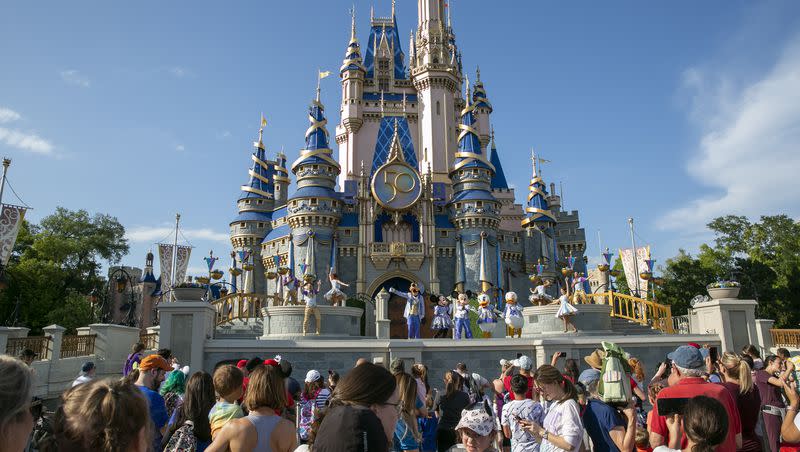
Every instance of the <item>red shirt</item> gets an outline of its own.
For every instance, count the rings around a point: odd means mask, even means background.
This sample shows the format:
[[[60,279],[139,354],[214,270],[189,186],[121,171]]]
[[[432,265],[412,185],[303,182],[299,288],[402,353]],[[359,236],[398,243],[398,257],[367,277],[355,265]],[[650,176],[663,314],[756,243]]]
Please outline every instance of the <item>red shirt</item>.
[[[528,381],[528,389],[525,395],[526,399],[533,399],[533,377],[529,375],[524,377],[526,377]],[[503,382],[505,390],[510,394],[514,394],[511,388],[511,380],[513,376],[509,374],[509,376],[504,377]],[[513,396],[512,399],[513,401]]]
[[[724,386],[707,382],[699,377],[683,377],[676,385],[665,388],[658,393],[657,400],[671,398],[691,398],[702,394],[720,401],[728,414],[729,424],[728,434],[725,441],[718,446],[717,451],[736,451],[735,436],[741,432],[741,423],[737,405],[730,393]],[[658,415],[657,402],[653,408],[650,429],[652,433],[656,433],[662,436],[666,444],[670,439],[665,417]],[[687,439],[684,433],[681,442],[681,448],[686,448]]]

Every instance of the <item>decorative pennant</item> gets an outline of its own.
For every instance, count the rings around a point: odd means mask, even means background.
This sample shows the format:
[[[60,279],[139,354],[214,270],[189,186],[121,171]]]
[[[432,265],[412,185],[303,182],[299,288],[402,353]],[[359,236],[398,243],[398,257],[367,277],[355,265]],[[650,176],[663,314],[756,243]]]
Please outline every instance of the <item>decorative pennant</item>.
[[[0,262],[5,268],[12,253],[26,209],[25,207],[3,204],[0,214]]]

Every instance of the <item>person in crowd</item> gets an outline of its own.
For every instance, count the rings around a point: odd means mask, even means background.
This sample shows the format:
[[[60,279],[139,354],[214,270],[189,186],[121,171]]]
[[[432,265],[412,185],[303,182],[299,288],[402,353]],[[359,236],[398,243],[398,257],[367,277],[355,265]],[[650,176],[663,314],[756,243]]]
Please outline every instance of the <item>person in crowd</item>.
[[[19,359],[25,363],[29,368],[36,359],[38,355],[33,350],[29,348],[25,348],[19,355]]]
[[[95,364],[91,361],[87,361],[82,365],[80,374],[78,376],[73,382],[71,386],[73,387],[90,381],[95,378],[96,372],[96,368]]]
[[[649,433],[645,428],[641,427],[637,427],[635,439],[635,452],[653,452],[653,450],[650,446],[649,441]]]
[[[328,380],[327,378],[328,387],[331,393],[334,391],[340,380],[340,374],[337,372],[333,370],[329,369],[328,372]]]
[[[578,365],[577,360],[570,358],[565,360],[563,374],[566,379],[570,380],[573,384],[578,381],[580,373]]]
[[[455,428],[464,450],[468,452],[485,452],[494,451],[491,445],[495,432],[495,421],[486,404],[481,401],[465,409],[461,412],[460,419]],[[461,448],[454,447],[450,450],[461,450]]]
[[[700,395],[689,399],[683,415],[673,415],[668,418],[667,424],[669,431],[669,445],[656,447],[652,452],[708,452],[734,450],[723,447],[729,436],[729,417],[723,404],[711,397]]]
[[[541,442],[541,449],[547,451],[560,451],[577,452],[581,446],[584,432],[580,415],[580,408],[577,401],[577,392],[575,386],[567,380],[563,376],[555,367],[548,365],[542,365],[536,371],[534,378],[544,397],[550,402],[543,423],[532,421],[520,420],[521,425]]]
[[[148,402],[142,394],[135,386],[119,380],[105,379],[91,381],[71,388],[61,395],[61,403],[54,416],[53,423],[53,435],[41,442],[39,450],[43,452],[92,451],[106,452],[127,451],[143,452],[151,450],[151,427],[148,417]]]
[[[219,399],[209,411],[208,418],[212,439],[216,437],[217,433],[229,422],[244,416],[243,410],[236,402],[241,398],[244,391],[243,387],[244,373],[237,367],[230,365],[225,365],[217,368],[213,375],[213,384],[215,392],[219,395]]]
[[[495,390],[502,393],[504,391],[508,394],[510,399],[513,393],[511,386],[511,380],[514,368],[518,369],[518,374],[524,376],[528,381],[528,390],[526,393],[526,398],[533,398],[534,379],[531,370],[533,366],[533,362],[531,358],[525,355],[521,355],[517,359],[510,362],[510,367],[507,372],[503,372],[505,376],[502,379],[502,386],[498,387],[497,381],[495,384]]]
[[[2,446],[11,452],[21,452],[26,448],[34,423],[30,410],[33,388],[33,376],[32,371],[24,361],[5,355],[0,355],[0,402],[0,438],[3,438]]]
[[[732,451],[741,446],[741,425],[739,413],[734,399],[724,386],[707,382],[702,377],[705,372],[705,361],[699,349],[689,345],[683,345],[667,355],[672,362],[670,381],[674,379],[674,384],[661,390],[654,405],[650,426],[650,445],[655,448],[666,444],[669,439],[669,432],[666,417],[658,413],[658,400],[672,398],[690,398],[698,396],[707,396],[719,400],[729,414],[729,427],[721,450]],[[685,434],[680,445],[685,446],[687,441]]]
[[[242,371],[244,377],[248,377],[248,373],[246,368],[248,360],[244,359],[241,359],[237,361],[236,367],[241,371]]]
[[[166,430],[169,417],[167,413],[165,403],[163,398],[157,391],[160,385],[164,380],[166,372],[173,370],[164,358],[157,354],[154,355],[150,355],[141,360],[138,368],[139,374],[135,384],[148,401],[149,412],[151,421],[151,441],[154,450],[160,450],[163,436]]]
[[[789,351],[785,348],[776,348],[776,355],[780,357],[782,361],[781,375],[778,377],[785,381],[789,381],[794,380],[794,376],[795,366],[791,359],[791,355]]]
[[[396,376],[399,403],[398,407],[400,415],[395,425],[393,433],[393,442],[395,450],[415,452],[419,451],[422,437],[419,431],[417,420],[417,411],[425,407],[423,403],[419,398],[417,392],[417,385],[412,376],[404,373]]]
[[[127,356],[125,364],[123,370],[123,377],[127,376],[131,371],[138,368],[143,356],[142,353],[145,349],[145,345],[140,342],[136,342],[132,347],[131,353]]]
[[[584,357],[584,361],[592,368],[598,370],[598,371],[602,369],[602,362],[605,357],[605,351],[601,349],[596,349],[589,355]],[[647,396],[639,386],[632,374],[629,377],[631,389],[634,395],[643,400]]]
[[[172,366],[174,357],[171,351],[171,349],[167,348],[162,348],[157,350],[156,354],[162,357],[163,358]]]
[[[355,364],[354,367],[356,367],[362,364],[369,363],[370,361],[366,358],[361,357],[357,359]]]
[[[239,401],[243,406],[244,397],[246,394],[249,381],[249,375],[258,367],[263,365],[264,360],[257,356],[249,359],[245,366],[245,375],[243,381],[243,393],[239,400]]]
[[[600,371],[593,369],[587,369],[581,373],[578,380],[585,386],[588,396],[582,418],[584,427],[592,442],[594,452],[631,452],[635,445],[635,439],[637,427],[635,405],[633,401],[624,409],[621,416],[614,407],[602,401],[598,392],[598,387],[601,375]]]
[[[400,403],[396,380],[389,371],[382,367],[371,363],[364,363],[355,367],[346,374],[339,383],[336,391],[329,400],[329,405],[313,428],[310,440],[314,452],[334,452],[360,450],[375,452],[387,452],[399,415],[398,407]]]
[[[186,388],[186,377],[184,373],[180,371],[171,371],[166,377],[164,382],[160,387],[159,392],[164,399],[165,407],[166,405],[167,415],[171,418],[178,408],[179,409],[184,399],[184,395]]]
[[[466,364],[461,362],[456,365],[455,371],[463,378],[464,384],[464,390],[468,395],[470,399],[470,403],[473,404],[484,399],[485,391],[492,387],[488,380],[476,373],[469,373]]]
[[[430,389],[430,387],[427,378],[428,371],[428,367],[421,363],[416,363],[412,366],[411,373],[414,378],[416,380],[418,396],[423,403],[427,398],[427,395]]]
[[[257,367],[251,374],[245,401],[249,414],[245,417],[230,421],[220,430],[212,443],[206,450],[210,452],[223,452],[227,450],[234,452],[269,451],[277,452],[292,451],[296,448],[296,435],[294,425],[289,421],[281,417],[278,413],[283,410],[286,405],[286,390],[277,366],[263,365]]]
[[[718,372],[724,380],[722,384],[730,393],[736,402],[741,421],[742,437],[742,446],[738,451],[755,452],[761,452],[761,438],[756,435],[755,430],[761,408],[761,398],[758,388],[754,385],[751,370],[748,364],[736,354],[726,352],[720,358],[718,364]]]
[[[661,391],[666,386],[660,382],[658,383],[651,383],[648,387],[648,402],[651,407],[656,405],[657,401],[658,395]],[[645,425],[649,428],[652,424],[652,418],[654,414],[654,410],[650,410],[647,414],[646,419],[646,423]],[[649,431],[648,433],[648,445],[649,443]]]
[[[389,369],[392,374],[396,376],[400,374],[405,373],[405,362],[400,358],[394,358],[389,365]]]
[[[444,394],[439,395],[438,400],[434,401],[434,407],[439,418],[439,422],[436,435],[437,441],[437,448],[439,452],[443,452],[447,450],[455,444],[457,439],[455,429],[456,425],[458,424],[461,413],[470,403],[469,397],[466,393],[462,391],[463,385],[463,379],[456,371],[445,371],[444,378],[445,389]]]
[[[764,361],[762,359],[759,351],[757,347],[751,344],[749,344],[744,346],[742,350],[742,354],[750,356],[753,360],[754,364],[752,368],[755,371],[763,369],[764,365]]]
[[[786,415],[783,419],[780,433],[784,442],[794,445],[794,449],[789,449],[786,444],[782,444],[781,451],[786,450],[796,450],[800,449],[800,416],[798,416],[798,410],[800,410],[800,396],[797,390],[797,382],[788,383],[784,382],[784,391],[788,400],[788,405],[786,409]]]
[[[766,435],[766,442],[772,450],[778,450],[778,445],[780,441],[780,432],[782,421],[782,412],[785,407],[782,396],[782,389],[784,386],[784,381],[775,376],[780,372],[781,366],[781,358],[775,355],[768,355],[764,361],[764,368],[756,371],[753,376],[754,381],[759,393],[761,401],[761,408],[763,419],[764,432]]]
[[[525,398],[528,388],[528,381],[523,375],[514,375],[511,380],[511,387],[514,399],[503,406],[501,417],[501,426],[505,437],[510,439],[510,447],[513,452],[539,452],[539,443],[533,435],[522,427],[520,420],[534,421],[541,424],[544,418],[544,411],[540,402]]]
[[[315,370],[309,370],[304,381],[304,387],[299,402],[298,432],[301,444],[307,443],[315,416],[320,410],[324,409],[327,401],[331,395],[331,391],[324,387],[323,379],[319,372]]]
[[[187,443],[193,444],[196,452],[203,452],[210,444],[212,440],[208,413],[215,404],[215,391],[212,376],[205,372],[199,371],[191,375],[187,382],[184,400],[182,404],[170,421],[170,437],[166,442],[166,451],[186,450],[175,446]]]
[[[434,452],[437,450],[436,437],[436,432],[439,420],[433,407],[433,404],[437,394],[437,390],[434,388],[427,394],[425,402],[425,408],[427,412],[427,416],[420,416],[418,419],[418,426],[422,439],[420,446],[420,450],[423,452]]]

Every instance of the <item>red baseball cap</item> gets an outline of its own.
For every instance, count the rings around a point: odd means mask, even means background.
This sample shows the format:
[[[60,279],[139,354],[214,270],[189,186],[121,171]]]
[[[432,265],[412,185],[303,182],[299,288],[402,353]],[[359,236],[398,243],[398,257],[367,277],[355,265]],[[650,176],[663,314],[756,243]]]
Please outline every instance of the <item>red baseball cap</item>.
[[[243,359],[237,362],[236,367],[240,369],[245,368],[247,363],[247,360]]]
[[[264,365],[275,367],[279,367],[280,365],[277,360],[272,359],[268,359],[264,361]]]
[[[698,349],[702,348],[699,344],[692,342],[691,342],[686,345],[694,347]]]

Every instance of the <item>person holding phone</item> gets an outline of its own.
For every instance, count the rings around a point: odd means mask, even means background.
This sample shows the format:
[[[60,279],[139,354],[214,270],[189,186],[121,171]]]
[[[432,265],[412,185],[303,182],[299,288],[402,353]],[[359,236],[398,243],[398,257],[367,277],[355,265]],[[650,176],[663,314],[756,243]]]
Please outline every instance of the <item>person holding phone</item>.
[[[734,449],[729,449],[724,446],[726,440],[729,436],[729,417],[723,404],[713,398],[701,395],[687,400],[682,414],[671,414],[667,419],[667,425],[669,432],[669,444],[656,447],[652,452],[680,452],[684,451],[699,452],[728,451]]]
[[[522,427],[532,421],[542,424],[544,416],[544,411],[540,403],[525,397],[528,387],[528,380],[523,375],[514,375],[510,381],[514,399],[503,406],[501,418],[501,424],[504,435],[511,440],[511,452],[535,452],[539,450],[539,445],[534,436]]]
[[[533,420],[521,423],[524,429],[533,434],[535,438],[541,442],[541,449],[550,452],[579,452],[582,443],[584,431],[577,399],[577,391],[574,385],[563,377],[561,373],[555,367],[548,365],[542,365],[536,371],[534,378],[547,400],[551,402],[548,407],[544,420],[541,424]]]

